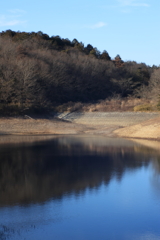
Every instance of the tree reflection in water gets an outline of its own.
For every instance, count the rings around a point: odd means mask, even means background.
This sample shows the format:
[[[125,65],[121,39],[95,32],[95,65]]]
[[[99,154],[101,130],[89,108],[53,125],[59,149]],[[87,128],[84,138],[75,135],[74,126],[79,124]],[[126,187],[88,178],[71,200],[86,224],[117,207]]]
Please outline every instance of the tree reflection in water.
[[[0,148],[0,192],[1,196],[0,201],[1,206],[7,205],[35,203],[45,201],[51,198],[61,198],[67,194],[83,194],[83,192],[86,188],[95,189],[103,183],[107,185],[113,177],[119,181],[121,180],[126,169],[132,171],[143,166],[145,167],[149,165],[152,157],[154,158],[153,165],[156,170],[159,174],[160,165],[160,161],[155,152],[147,148],[137,144],[123,140],[90,137],[76,137],[60,137],[43,141],[29,143],[7,144]]]

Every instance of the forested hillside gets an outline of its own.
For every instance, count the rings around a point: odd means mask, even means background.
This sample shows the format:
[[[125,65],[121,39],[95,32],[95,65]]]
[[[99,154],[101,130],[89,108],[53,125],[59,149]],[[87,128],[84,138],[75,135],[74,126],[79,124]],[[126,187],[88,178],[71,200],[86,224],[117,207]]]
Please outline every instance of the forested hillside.
[[[123,98],[137,94],[138,98],[147,93],[149,87],[150,94],[160,85],[159,68],[155,66],[151,67],[143,63],[138,63],[131,61],[124,62],[118,54],[113,60],[105,49],[101,54],[96,48],[89,44],[87,46],[75,39],[72,41],[55,36],[50,37],[46,34],[39,32],[36,33],[16,32],[9,30],[0,33],[0,108],[2,113],[6,109],[16,108],[22,112],[26,109],[52,109],[56,106],[70,101],[75,102],[81,102],[85,103],[92,102],[102,99],[110,98],[116,94]],[[157,85],[155,89],[155,78],[158,78]],[[153,94],[158,96],[159,92]]]

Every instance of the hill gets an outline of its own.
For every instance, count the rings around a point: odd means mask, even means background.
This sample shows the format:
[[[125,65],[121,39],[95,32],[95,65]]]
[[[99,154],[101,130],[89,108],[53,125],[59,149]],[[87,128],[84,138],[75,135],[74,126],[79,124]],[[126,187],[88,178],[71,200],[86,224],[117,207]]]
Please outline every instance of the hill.
[[[116,95],[122,98],[129,96],[133,96],[139,87],[148,85],[152,74],[157,67],[150,67],[143,63],[138,63],[131,61],[124,62],[118,54],[113,60],[105,49],[101,54],[99,50],[88,43],[87,46],[75,39],[72,41],[55,36],[50,37],[46,34],[39,32],[36,33],[16,32],[9,30],[0,33],[0,112],[2,115],[6,113],[33,111],[41,112],[53,110],[56,106],[70,102],[93,103],[99,100],[109,99]]]

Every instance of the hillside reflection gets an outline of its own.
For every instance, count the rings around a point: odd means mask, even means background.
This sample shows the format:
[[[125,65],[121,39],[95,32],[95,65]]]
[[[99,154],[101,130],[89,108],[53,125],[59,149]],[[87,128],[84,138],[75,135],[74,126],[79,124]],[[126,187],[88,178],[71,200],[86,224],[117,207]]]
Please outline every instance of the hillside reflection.
[[[26,204],[46,201],[50,198],[61,198],[67,194],[83,194],[83,191],[87,188],[97,188],[103,183],[108,185],[113,177],[120,181],[125,171],[132,171],[143,166],[147,167],[154,158],[154,163],[153,165],[157,170],[159,174],[160,164],[158,156],[156,152],[148,148],[129,141],[113,139],[108,139],[101,137],[76,137],[59,137],[41,141],[26,143],[0,145],[0,205]]]

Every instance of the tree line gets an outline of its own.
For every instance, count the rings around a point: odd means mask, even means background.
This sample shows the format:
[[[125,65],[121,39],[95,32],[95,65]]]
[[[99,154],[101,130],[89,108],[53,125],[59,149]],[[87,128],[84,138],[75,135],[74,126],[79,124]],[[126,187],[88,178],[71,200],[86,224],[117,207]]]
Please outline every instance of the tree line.
[[[102,53],[90,44],[86,46],[74,38],[71,42],[69,39],[64,39],[58,36],[49,37],[48,35],[41,32],[33,32],[29,33],[25,32],[15,32],[11,30],[0,32],[0,108],[3,113],[4,108],[17,108],[23,112],[26,109],[51,109],[60,104],[66,103],[70,101],[75,102],[92,102],[111,97],[116,94],[123,98],[129,96],[137,94],[138,97],[142,97],[147,91],[154,96],[158,96],[159,92],[157,90],[160,84],[159,72],[160,68],[155,66],[150,67],[143,63],[138,63],[134,61],[130,61],[124,62],[118,54],[113,60],[105,49]]]

